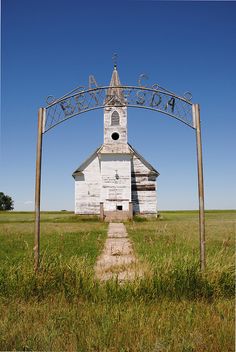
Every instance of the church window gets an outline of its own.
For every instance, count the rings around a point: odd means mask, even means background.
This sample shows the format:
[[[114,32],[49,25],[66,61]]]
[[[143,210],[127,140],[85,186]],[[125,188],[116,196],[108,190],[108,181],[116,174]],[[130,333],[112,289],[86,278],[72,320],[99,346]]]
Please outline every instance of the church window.
[[[120,123],[120,119],[119,115],[117,111],[114,111],[111,116],[111,124],[112,126],[119,125]]]
[[[114,134],[113,132],[111,136],[113,140],[118,140],[119,138],[119,134],[116,132],[114,132]]]
[[[121,205],[117,205],[117,210],[123,210],[123,206]]]

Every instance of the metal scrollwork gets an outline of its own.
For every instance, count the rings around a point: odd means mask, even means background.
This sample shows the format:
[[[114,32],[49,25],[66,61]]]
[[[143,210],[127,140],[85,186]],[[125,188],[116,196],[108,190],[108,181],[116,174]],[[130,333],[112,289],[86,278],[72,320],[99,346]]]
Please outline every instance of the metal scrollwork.
[[[147,87],[147,86],[143,84],[143,80],[147,80],[150,78],[145,74],[140,74],[138,81],[138,85],[141,87]]]
[[[91,75],[90,80],[90,88],[86,89],[82,87],[77,88],[58,99],[51,96],[47,97],[46,116],[45,127],[44,132],[46,132],[60,123],[76,115],[92,110],[102,108],[113,105],[113,106],[132,107],[143,108],[157,111],[175,118],[189,126],[195,129],[192,119],[192,95],[190,92],[186,92],[182,97],[161,87],[157,84],[154,84],[150,87],[143,86],[142,79],[147,79],[147,75],[140,75],[139,80],[139,86],[128,86],[112,87],[108,86],[102,87],[97,86],[95,79]]]
[[[144,105],[146,98],[146,93],[144,91],[140,90],[136,92],[136,103],[139,105]]]
[[[46,103],[49,105],[54,103],[56,100],[56,98],[54,96],[50,95],[46,98]]]
[[[192,100],[192,96],[191,92],[185,92],[183,96],[186,98],[184,99],[188,99],[186,100],[190,101]]]
[[[159,88],[159,85],[156,83],[152,85],[152,88],[156,90],[160,89]]]

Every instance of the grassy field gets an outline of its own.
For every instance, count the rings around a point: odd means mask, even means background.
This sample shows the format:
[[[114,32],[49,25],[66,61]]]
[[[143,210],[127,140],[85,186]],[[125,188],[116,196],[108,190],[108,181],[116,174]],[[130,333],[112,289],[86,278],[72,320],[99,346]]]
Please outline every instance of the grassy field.
[[[119,285],[115,280],[102,284],[94,279],[93,267],[106,239],[107,225],[94,218],[79,217],[67,212],[42,213],[41,258],[41,270],[36,276],[33,271],[33,242],[34,218],[32,213],[0,212],[0,350],[9,350],[28,351],[32,350],[55,351],[117,351],[184,352],[234,352],[234,246],[236,211],[208,211],[206,215],[207,257],[207,270],[203,275],[199,271],[199,263],[198,216],[196,212],[163,212],[160,219],[144,221],[141,217],[126,223],[127,230],[134,245],[135,251],[144,269],[145,276],[130,283]]]

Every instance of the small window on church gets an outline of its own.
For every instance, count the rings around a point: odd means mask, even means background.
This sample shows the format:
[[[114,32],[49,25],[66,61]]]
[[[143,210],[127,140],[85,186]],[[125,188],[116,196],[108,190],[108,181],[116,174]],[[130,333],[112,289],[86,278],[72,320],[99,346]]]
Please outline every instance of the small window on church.
[[[119,134],[116,132],[114,132],[111,136],[113,140],[118,140],[119,138]]]
[[[120,120],[119,115],[117,111],[114,111],[111,116],[111,125],[113,126],[118,125],[120,124]]]
[[[123,210],[123,206],[121,205],[117,205],[117,210]]]

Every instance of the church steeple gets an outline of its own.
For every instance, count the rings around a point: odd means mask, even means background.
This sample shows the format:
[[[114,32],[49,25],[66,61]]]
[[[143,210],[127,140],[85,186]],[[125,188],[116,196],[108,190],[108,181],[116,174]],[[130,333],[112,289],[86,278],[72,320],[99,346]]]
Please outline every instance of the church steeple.
[[[118,147],[126,152],[128,147],[127,142],[127,106],[126,106],[122,88],[116,64],[115,63],[109,87],[107,90],[104,112],[104,146],[112,145],[112,150],[116,150]]]
[[[121,84],[119,77],[118,70],[117,71],[117,66],[115,63],[109,87],[107,91],[106,102],[109,105],[118,105],[122,104],[122,106],[125,102],[124,96],[122,91]]]
[[[110,86],[119,86],[121,85],[117,69],[117,65],[115,63],[114,68],[112,74],[111,80],[110,82]]]

